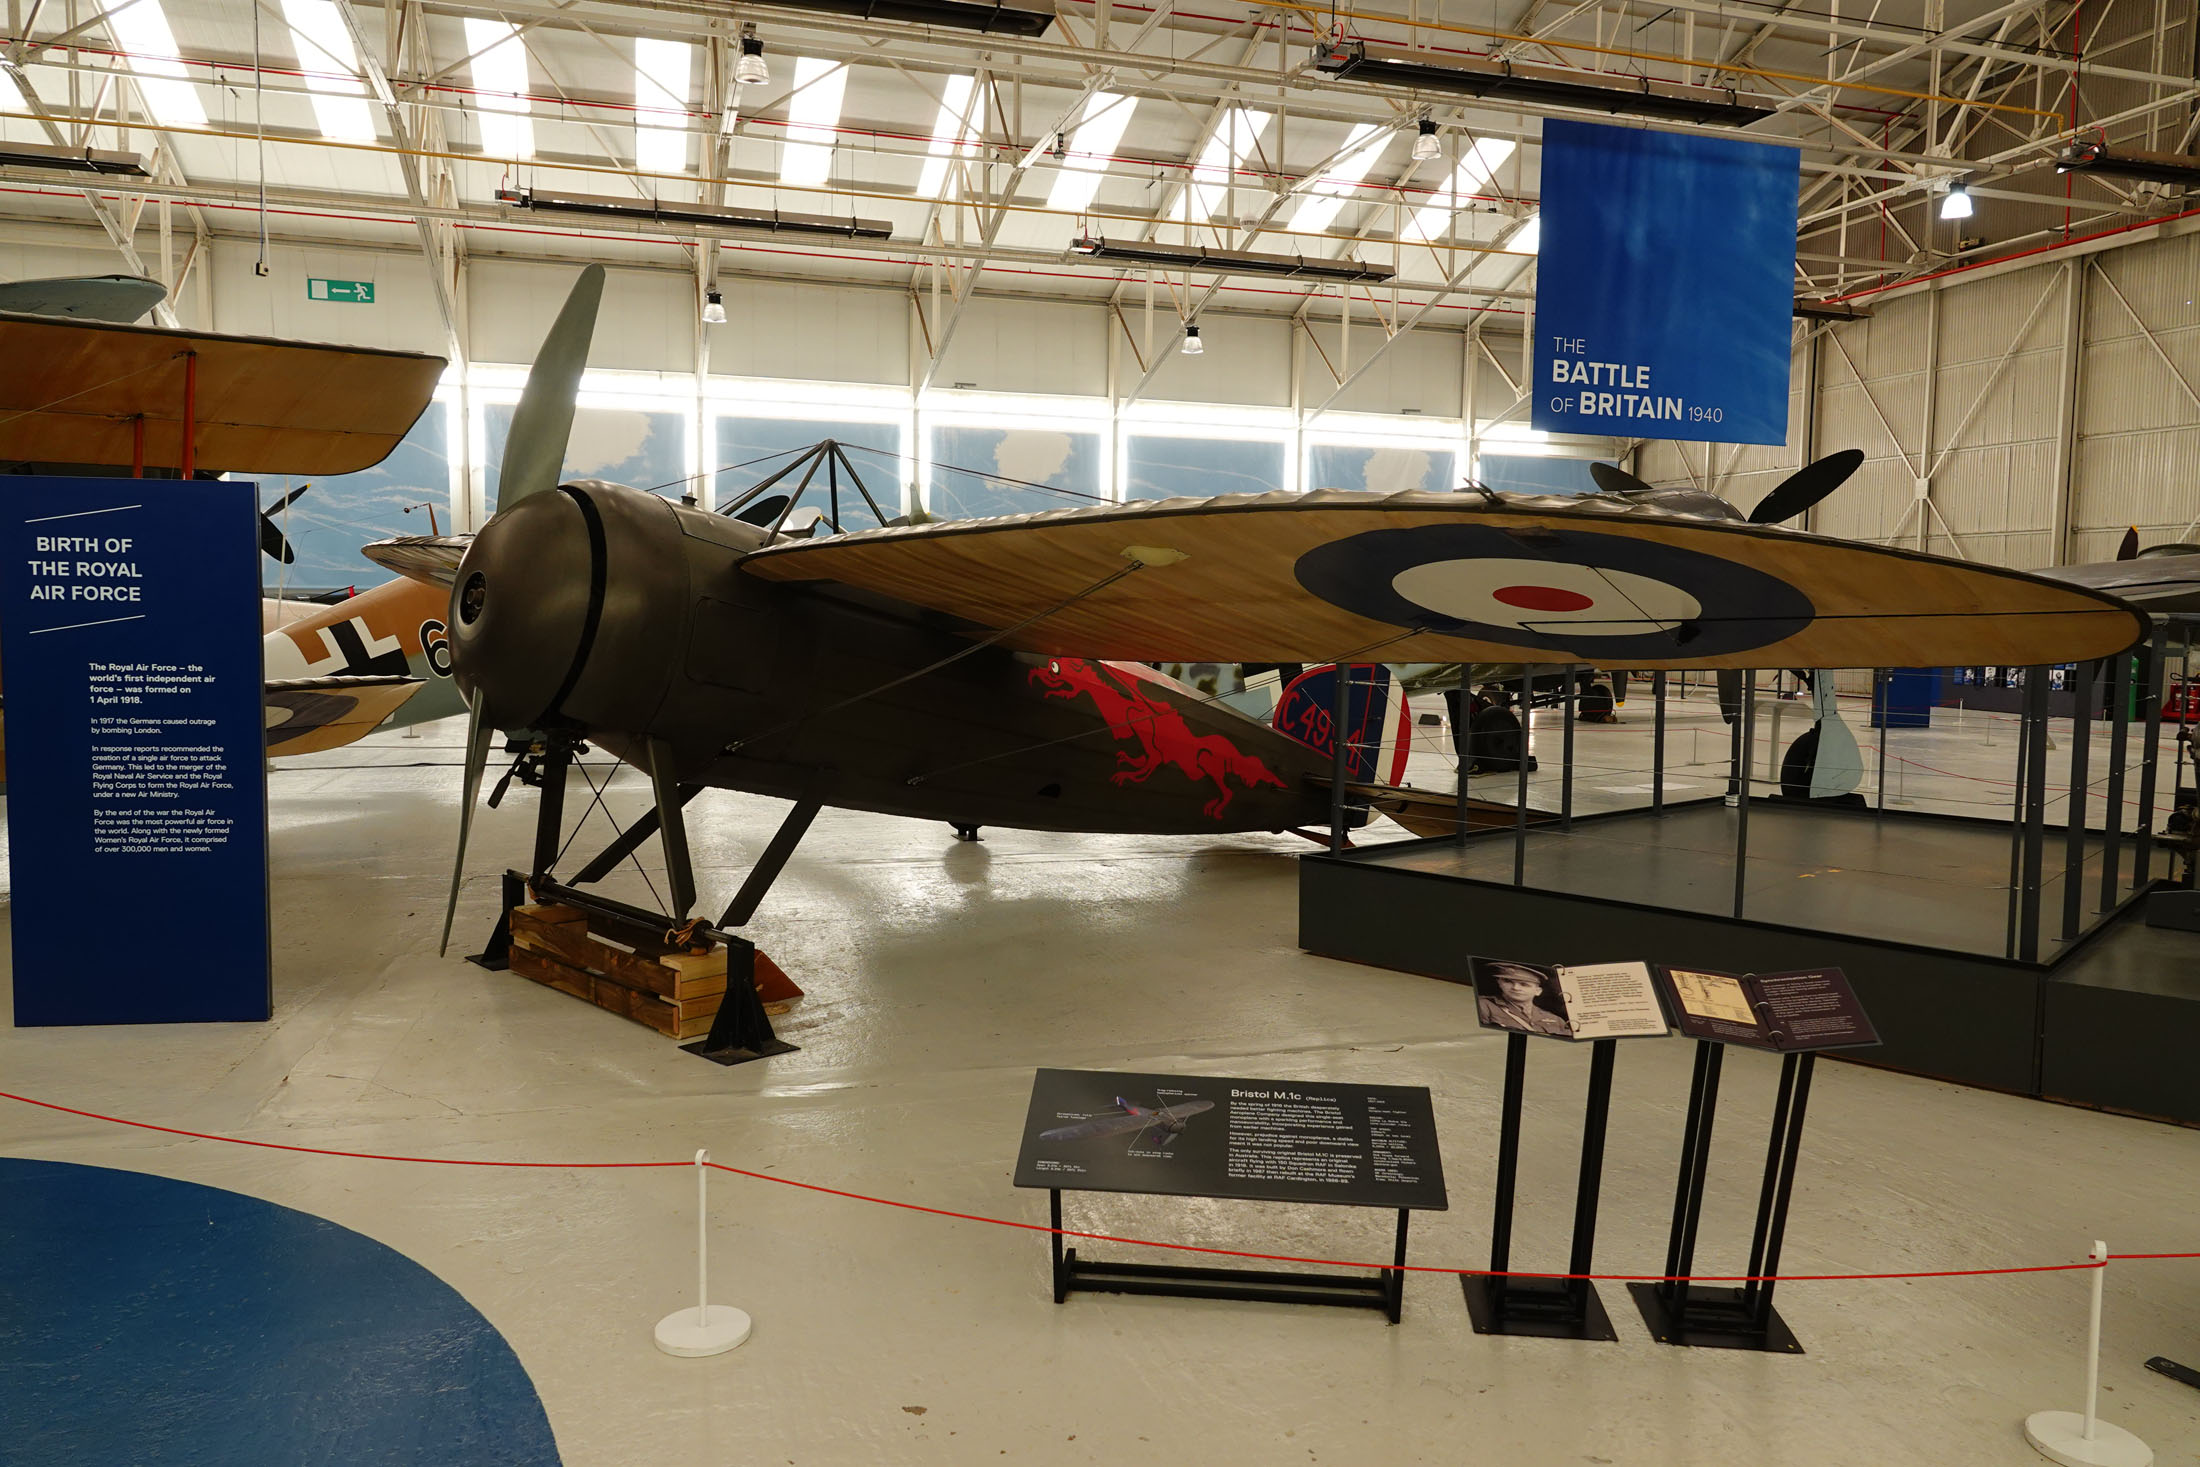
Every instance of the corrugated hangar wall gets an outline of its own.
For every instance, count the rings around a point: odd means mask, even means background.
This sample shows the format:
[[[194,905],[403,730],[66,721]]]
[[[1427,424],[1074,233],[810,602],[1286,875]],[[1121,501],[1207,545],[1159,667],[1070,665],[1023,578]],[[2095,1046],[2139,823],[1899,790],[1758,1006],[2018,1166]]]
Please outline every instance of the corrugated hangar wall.
[[[1798,328],[1787,448],[1710,446],[1712,484],[1746,510],[1813,443],[1817,454],[1860,448],[1867,460],[1853,480],[1813,512],[1811,530],[2025,568],[2112,556],[2127,527],[2138,527],[2143,545],[2188,537],[2200,509],[2200,234],[2180,233],[2050,256],[2034,264],[1955,276],[1879,301],[1868,319]],[[1657,443],[1641,447],[1637,472],[1654,483],[1706,482],[1706,445]],[[1812,436],[1802,418],[1815,355]]]
[[[1300,328],[1283,316],[1206,314],[1204,358],[1169,357],[1137,395],[1145,400],[1289,408],[1297,371],[1305,408],[1457,418],[1463,414],[1464,338],[1457,322],[1401,333],[1395,342],[1372,308],[1362,303],[1348,332],[1333,319]],[[418,250],[275,244],[268,251],[269,275],[254,275],[256,248],[251,240],[218,238],[195,265],[176,305],[185,327],[444,353],[449,342]],[[925,337],[906,291],[729,275],[722,277],[732,322],[709,333],[711,376],[907,387],[921,371]],[[1181,323],[1165,299],[1149,324],[1142,306],[1125,308],[1119,325],[1106,304],[979,296],[962,312],[932,380],[936,388],[1101,398],[1109,392],[1111,350],[1119,393],[1138,385],[1155,346],[1176,337]],[[688,378],[697,357],[697,305],[692,272],[612,264],[591,360],[594,368]],[[577,268],[573,264],[476,256],[461,271],[464,350],[477,364],[526,364]],[[0,280],[83,273],[105,240],[84,230],[28,226],[0,245]],[[306,299],[307,278],[361,279],[377,285],[372,308]],[[1500,412],[1516,395],[1485,360],[1484,399]],[[1517,335],[1502,345],[1499,357],[1518,363]]]
[[[1708,486],[1747,509],[1810,453],[1862,448],[1865,467],[1811,516],[1812,530],[2024,567],[2109,556],[2128,525],[2148,544],[2190,535],[2200,499],[2200,235],[2171,224],[2129,243],[2113,240],[1927,283],[1879,300],[1867,320],[1797,324],[1786,446],[1642,443],[1635,468],[1648,481]],[[1525,436],[1523,347],[1514,318],[1486,318],[1479,342],[1451,320],[1391,337],[1371,310],[1345,332],[1333,317],[1299,328],[1285,318],[1218,314],[1208,320],[1204,358],[1166,360],[1137,393],[1140,401],[1457,419],[1473,414],[1485,439]],[[443,352],[447,341],[422,262],[414,250],[276,244],[267,278],[254,275],[252,241],[218,238],[194,266],[177,302],[187,326]],[[776,379],[906,390],[922,371],[925,332],[906,292],[736,277],[726,281],[734,322],[708,333],[712,379]],[[978,297],[963,314],[933,380],[938,388],[1099,399],[1139,387],[1154,344],[1178,330],[1173,309],[1126,308],[1119,323],[1104,304]],[[668,392],[692,392],[698,341],[692,274],[614,265],[594,365],[662,377]],[[478,256],[461,273],[465,346],[478,364],[525,363],[574,266]],[[82,272],[104,242],[82,229],[26,225],[0,247],[0,279]],[[307,277],[374,280],[374,308],[307,300]]]

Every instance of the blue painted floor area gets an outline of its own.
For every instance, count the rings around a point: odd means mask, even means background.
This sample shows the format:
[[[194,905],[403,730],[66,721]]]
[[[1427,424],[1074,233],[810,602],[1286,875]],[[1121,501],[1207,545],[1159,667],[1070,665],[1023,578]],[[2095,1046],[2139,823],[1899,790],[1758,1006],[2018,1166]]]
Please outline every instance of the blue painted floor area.
[[[504,1338],[452,1288],[391,1248],[321,1218],[225,1190],[94,1166],[0,1158],[0,1455],[13,1467],[108,1467],[112,1464],[336,1464],[380,1467],[558,1463],[556,1444],[534,1386]]]

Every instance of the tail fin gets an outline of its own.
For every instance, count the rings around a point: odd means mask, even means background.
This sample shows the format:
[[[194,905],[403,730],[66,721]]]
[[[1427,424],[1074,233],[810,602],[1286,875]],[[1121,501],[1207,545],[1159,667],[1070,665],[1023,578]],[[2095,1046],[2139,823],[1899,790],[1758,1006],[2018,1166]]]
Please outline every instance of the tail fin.
[[[1404,695],[1385,664],[1348,664],[1346,724],[1347,776],[1352,782],[1396,785],[1402,781],[1410,746],[1412,726]],[[1331,665],[1310,669],[1289,684],[1277,704],[1272,724],[1278,731],[1325,756],[1334,756],[1336,667]]]

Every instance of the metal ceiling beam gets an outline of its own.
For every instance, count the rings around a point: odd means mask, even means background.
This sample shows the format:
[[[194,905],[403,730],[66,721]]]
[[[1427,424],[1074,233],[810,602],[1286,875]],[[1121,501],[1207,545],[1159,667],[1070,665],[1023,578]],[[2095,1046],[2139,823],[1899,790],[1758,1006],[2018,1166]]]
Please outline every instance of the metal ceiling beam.
[[[136,250],[132,234],[95,189],[80,190],[80,196],[113,245],[135,275],[153,278]],[[55,119],[39,98],[27,74],[11,62],[7,68],[28,109],[54,143],[65,146],[67,142]],[[152,308],[156,324],[172,330],[180,325],[172,306],[165,299]]]
[[[428,212],[430,202],[422,180],[422,159],[411,153],[399,153],[399,168],[411,206],[411,218],[425,259],[440,316],[445,329],[449,361],[462,369],[466,357],[455,296],[457,269],[455,240],[440,236]],[[382,112],[398,149],[415,148],[415,135],[385,69],[349,4],[339,3],[335,7],[350,35],[365,84]]]
[[[1740,19],[1820,38],[1831,35],[1900,46],[1905,42],[1866,22],[1845,21],[1833,14],[1814,12],[1808,15],[1778,12],[1767,7],[1733,3],[1729,0],[1658,0],[1658,7],[1690,13]],[[2088,78],[2124,80],[2173,86],[2190,83],[2191,78],[2135,69],[2103,66],[2082,58],[2051,52],[2024,51],[1980,42],[1936,38],[1925,49],[2070,74],[2082,70]]]
[[[1274,69],[1106,50],[1062,42],[986,36],[987,63],[999,74],[1073,90],[1084,84],[1094,66],[1168,79],[1170,96],[1215,102],[1239,99],[1241,87],[1282,100],[1287,93],[1314,102],[1296,111],[1342,121],[1381,120],[1401,97],[1393,87],[1326,78],[1304,67],[1280,73]],[[1816,139],[1769,136],[1753,130],[1643,118],[1630,120],[1630,126],[1687,134],[1711,134],[1798,146],[1810,170],[1815,156],[1876,156],[1896,163],[1931,163],[1932,158],[1889,150],[1841,150]],[[967,56],[970,37],[941,38],[918,28],[804,12],[800,18],[805,37],[836,34],[951,48],[948,57]],[[704,18],[718,13],[710,0],[650,0],[646,7],[613,0],[587,0],[628,16],[651,16],[646,34],[685,26],[690,40],[702,34]],[[1486,110],[1527,117],[1607,117],[1604,112],[1510,100],[1480,105]],[[497,12],[506,16],[539,15],[553,23],[566,16],[540,0],[498,0]],[[833,59],[880,60],[876,54],[847,56],[808,39],[804,51]],[[901,55],[902,64],[957,69],[969,62]],[[479,13],[475,8],[432,0],[426,6],[433,14]],[[1012,57],[1059,62],[1072,69],[1048,71],[1014,64]],[[1322,106],[1325,98],[1335,102],[1347,99],[1368,104],[1356,110]]]

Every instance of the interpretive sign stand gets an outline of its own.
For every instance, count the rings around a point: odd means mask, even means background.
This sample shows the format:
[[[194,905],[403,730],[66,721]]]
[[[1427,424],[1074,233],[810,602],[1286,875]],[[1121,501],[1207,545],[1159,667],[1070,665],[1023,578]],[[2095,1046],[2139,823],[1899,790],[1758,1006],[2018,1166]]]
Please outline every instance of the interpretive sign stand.
[[[1400,1320],[1410,1212],[1448,1207],[1429,1092],[1426,1088],[1041,1069],[1036,1073],[1013,1184],[1048,1190],[1050,1198],[1052,1281],[1057,1304],[1076,1290],[1363,1307],[1381,1310],[1393,1324]],[[1110,1262],[1080,1258],[1061,1238],[1063,1191],[1099,1191],[1363,1206],[1397,1210],[1394,1267],[1369,1276]]]
[[[271,1014],[257,486],[233,481],[23,477],[11,479],[0,562],[0,629],[7,695],[14,1014],[18,1026],[264,1020]],[[111,930],[118,907],[151,900],[188,918],[190,941],[169,945],[161,963],[106,964],[97,982],[85,981],[84,944]]]
[[[1616,1039],[1593,1041],[1571,1249],[1565,1279],[1508,1278],[1515,1184],[1528,1038],[1524,1033],[1508,1035],[1489,1276],[1460,1276],[1473,1329],[1478,1333],[1614,1341],[1618,1338],[1592,1282],[1584,1277],[1593,1267],[1593,1249]]]
[[[1817,1049],[1869,1046],[1880,1041],[1841,970],[1832,968],[1751,977],[1665,967],[1657,971],[1663,994],[1684,1033],[1699,1037],[1686,1118],[1664,1281],[1628,1285],[1652,1336],[1667,1344],[1796,1353],[1804,1349],[1773,1307],[1774,1281],[1779,1265]],[[1685,1283],[1692,1272],[1724,1050],[1729,1044],[1781,1053],[1782,1064],[1745,1281],[1739,1288]]]
[[[1515,960],[1473,957],[1468,965],[1481,1027],[1508,1031],[1489,1277],[1460,1276],[1475,1332],[1609,1341],[1618,1338],[1592,1284],[1587,1278],[1508,1279],[1514,1194],[1528,1036],[1591,1044],[1592,1054],[1569,1273],[1582,1276],[1591,1270],[1602,1161],[1616,1043],[1620,1038],[1662,1038],[1670,1031],[1664,1005],[1647,964],[1635,961],[1585,966],[1545,966]]]

